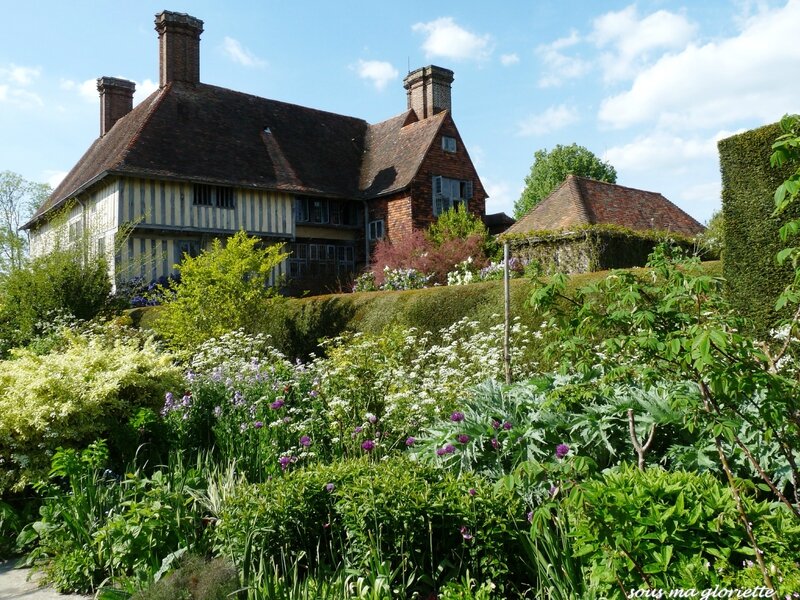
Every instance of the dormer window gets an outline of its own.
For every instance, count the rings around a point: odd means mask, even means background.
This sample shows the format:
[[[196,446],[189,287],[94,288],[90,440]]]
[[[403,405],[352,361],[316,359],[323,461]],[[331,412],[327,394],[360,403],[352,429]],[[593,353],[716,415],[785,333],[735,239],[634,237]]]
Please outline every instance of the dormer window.
[[[442,136],[442,149],[446,152],[450,153],[454,153],[457,151],[457,147],[456,138],[449,136]]]

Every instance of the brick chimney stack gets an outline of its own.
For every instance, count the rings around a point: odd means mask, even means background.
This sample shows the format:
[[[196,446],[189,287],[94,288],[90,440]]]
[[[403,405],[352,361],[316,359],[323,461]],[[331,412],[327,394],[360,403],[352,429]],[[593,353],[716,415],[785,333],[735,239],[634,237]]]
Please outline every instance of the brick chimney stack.
[[[407,92],[408,108],[414,110],[420,119],[424,119],[434,115],[444,110],[451,110],[451,85],[454,79],[452,71],[438,66],[430,65],[411,72],[405,77],[403,84]]]
[[[200,36],[203,31],[203,21],[184,13],[179,13],[168,11],[163,11],[155,16],[155,28],[159,36],[159,50],[160,88],[174,81],[196,84],[200,82],[200,71],[199,56]]]
[[[129,113],[133,107],[133,96],[135,89],[135,82],[111,77],[99,77],[97,81],[97,86],[100,96],[100,137],[108,133],[117,121]]]

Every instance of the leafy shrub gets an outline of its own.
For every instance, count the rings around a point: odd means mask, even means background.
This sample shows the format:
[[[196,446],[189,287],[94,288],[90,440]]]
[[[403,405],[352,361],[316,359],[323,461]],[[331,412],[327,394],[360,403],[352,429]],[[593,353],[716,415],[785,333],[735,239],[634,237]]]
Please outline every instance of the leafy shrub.
[[[259,247],[259,240],[241,231],[227,240],[225,246],[216,238],[210,249],[193,258],[187,256],[179,266],[180,283],[173,282],[165,299],[163,307],[153,325],[154,329],[178,348],[189,349],[211,338],[239,329],[255,333],[270,316],[271,304],[278,301],[275,292],[275,269],[287,256],[280,245]]]
[[[570,513],[576,554],[587,559],[589,580],[601,594],[611,596],[618,585],[626,595],[639,589],[708,589],[718,585],[725,587],[742,565],[754,559],[754,551],[748,544],[731,491],[710,475],[685,472],[667,472],[655,467],[644,471],[627,465],[596,480],[584,482],[568,499],[567,508]],[[779,557],[796,557],[800,529],[796,524],[780,532],[787,524],[781,516],[770,517],[776,510],[775,506],[743,496],[748,517],[756,523],[755,532],[767,562]],[[800,565],[794,564],[795,574]],[[784,542],[775,542],[781,536]]]
[[[83,447],[92,440],[107,434],[129,419],[140,407],[158,407],[165,391],[180,383],[180,372],[172,363],[171,356],[160,353],[153,341],[141,342],[135,338],[121,339],[111,336],[67,333],[65,337],[65,347],[42,356],[26,350],[15,351],[13,358],[0,362],[0,455],[3,459],[0,490],[13,486],[20,488],[46,474],[52,453],[60,446]]]
[[[131,577],[141,582],[151,578],[170,554],[182,548],[194,548],[200,537],[200,515],[190,510],[191,497],[187,488],[201,484],[195,474],[179,465],[171,465],[168,470],[157,470],[148,479],[138,471],[127,473],[122,481],[106,467],[109,458],[106,444],[99,440],[80,452],[60,449],[53,456],[51,475],[52,483],[39,487],[44,496],[39,519],[20,535],[28,542],[35,541],[36,547],[28,557],[28,562],[43,568],[49,581],[61,592],[89,592],[109,577],[117,581]]]
[[[54,315],[60,314],[83,320],[90,320],[106,307],[111,289],[111,283],[108,276],[108,266],[104,260],[86,260],[78,251],[66,249],[57,249],[33,260],[27,266],[13,270],[4,278],[0,287],[0,357],[6,355],[9,349],[27,344],[37,337]]]
[[[495,490],[478,478],[456,478],[398,458],[389,461],[349,460],[297,470],[262,484],[242,488],[223,510],[221,518],[214,530],[217,548],[251,573],[261,560],[316,565],[323,563],[334,567],[342,562],[354,568],[368,570],[376,559],[404,572],[424,589],[444,578],[457,577],[466,570],[483,579],[491,579],[501,586],[524,586],[526,581],[516,561],[518,528],[525,522],[524,508],[513,493]]]
[[[133,595],[130,600],[226,600],[237,597],[235,593],[239,589],[239,578],[236,569],[222,558],[216,558],[211,560],[195,555],[180,558],[178,568],[145,589]]]
[[[484,247],[485,239],[479,235],[473,235],[465,239],[460,238],[446,239],[437,244],[429,239],[422,231],[416,230],[396,240],[383,240],[377,244],[373,253],[371,270],[375,276],[375,281],[378,286],[383,285],[385,276],[384,271],[388,266],[388,273],[397,270],[412,270],[428,275],[433,283],[445,284],[447,274],[458,263],[472,256],[483,265],[485,261]]]

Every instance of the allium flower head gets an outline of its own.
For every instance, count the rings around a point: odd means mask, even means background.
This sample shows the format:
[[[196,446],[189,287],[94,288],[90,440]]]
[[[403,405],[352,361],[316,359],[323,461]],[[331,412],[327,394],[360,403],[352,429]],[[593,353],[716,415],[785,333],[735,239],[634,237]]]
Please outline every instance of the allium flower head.
[[[253,426],[255,429],[259,429],[263,427],[263,425],[264,425],[262,421],[255,421],[253,425]]]
[[[327,483],[325,487],[326,491],[331,492],[333,492],[335,488],[335,487],[334,483]]]
[[[499,449],[500,445],[500,444],[497,438],[492,438],[491,442],[492,446],[495,450]]]
[[[570,450],[568,445],[561,443],[556,448],[555,454],[558,459],[562,459],[568,454]]]
[[[458,442],[462,444],[466,444],[469,440],[470,439],[468,435],[464,434],[459,434],[457,437]]]
[[[447,454],[451,454],[455,452],[455,448],[451,443],[450,445],[449,443],[444,446],[438,449],[437,450],[436,452],[438,456],[442,456]]]
[[[411,436],[407,438],[405,442],[406,446],[410,447],[410,446],[414,445],[416,441],[414,437]]]
[[[512,425],[511,422],[507,421],[506,420],[503,424],[503,429],[508,431],[508,430],[512,429]]]
[[[369,439],[362,442],[361,447],[364,451],[370,452],[374,449],[375,445],[374,441]]]
[[[477,490],[474,488],[469,488],[468,492],[470,496],[474,496],[477,494]]]
[[[311,444],[311,438],[307,435],[302,435],[299,441],[301,445],[305,447],[309,447]]]
[[[281,456],[278,461],[280,465],[282,470],[286,470],[291,462],[292,462],[291,457],[287,456]]]
[[[274,410],[278,410],[284,406],[284,400],[281,398],[279,398],[270,404],[270,408]]]
[[[464,413],[457,411],[452,413],[450,419],[454,422],[459,422],[463,421],[465,417]]]

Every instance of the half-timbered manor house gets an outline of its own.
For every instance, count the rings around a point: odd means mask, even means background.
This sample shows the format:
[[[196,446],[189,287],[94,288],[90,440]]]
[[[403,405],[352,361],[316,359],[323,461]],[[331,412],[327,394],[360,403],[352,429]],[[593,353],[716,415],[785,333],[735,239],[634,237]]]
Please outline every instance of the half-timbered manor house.
[[[280,268],[297,289],[325,289],[346,281],[369,260],[370,246],[383,237],[395,238],[432,222],[443,210],[462,204],[477,215],[484,216],[486,194],[450,113],[453,72],[433,65],[418,69],[406,75],[407,110],[379,124],[217,87],[200,81],[200,39],[204,22],[186,14],[164,11],[155,16],[159,50],[159,89],[133,108],[134,82],[104,76],[97,80],[100,102],[100,135],[27,224],[33,256],[49,251],[56,239],[74,240],[88,235],[91,251],[106,256],[117,281],[138,276],[153,280],[171,274],[184,255],[196,255],[215,238],[224,238],[241,229],[268,242],[285,242],[292,255]]]

